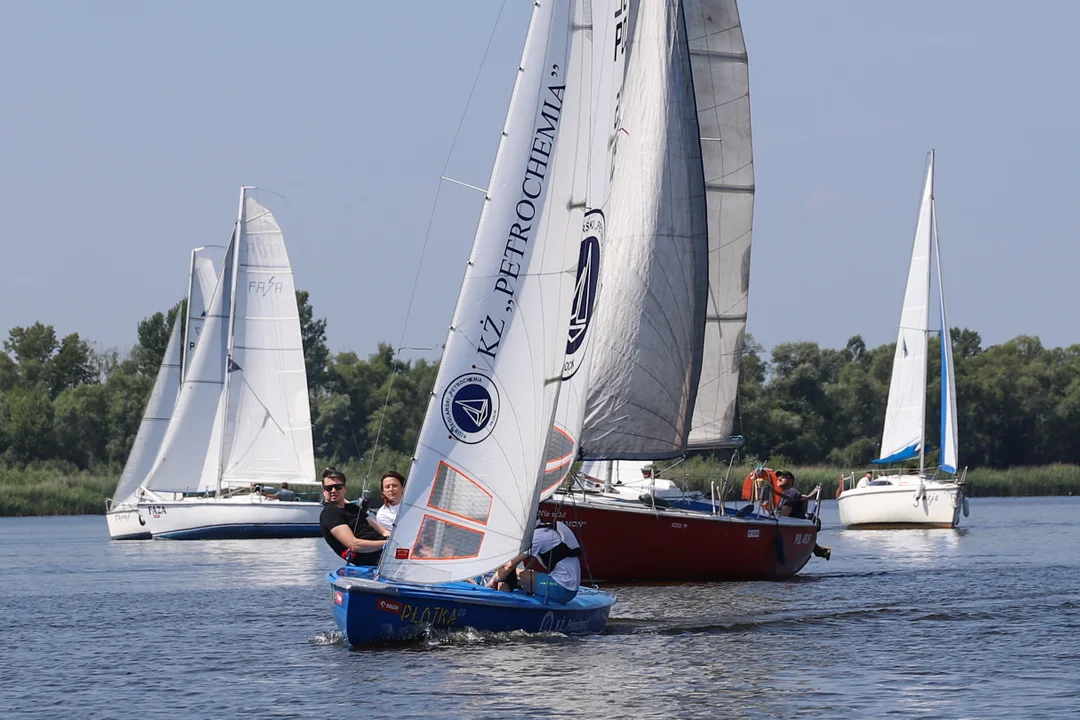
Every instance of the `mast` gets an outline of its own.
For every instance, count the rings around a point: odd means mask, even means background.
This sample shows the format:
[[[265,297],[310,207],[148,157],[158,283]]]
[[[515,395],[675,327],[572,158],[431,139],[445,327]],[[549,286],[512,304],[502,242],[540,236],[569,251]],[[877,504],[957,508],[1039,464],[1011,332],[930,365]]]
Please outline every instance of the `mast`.
[[[230,300],[227,340],[225,356],[224,388],[222,398],[223,408],[222,421],[226,422],[227,418],[230,384],[230,365],[232,361],[235,324],[236,292],[236,282],[240,257],[240,246],[242,241],[244,208],[248,186],[242,186],[238,206],[238,213],[234,235],[232,275],[230,281],[232,290]],[[219,464],[217,478],[217,495],[221,494],[222,480],[225,458],[225,441],[227,434],[222,427],[219,450]]]
[[[919,454],[919,475],[922,476],[925,472],[925,448],[926,440],[925,433],[926,411],[926,404],[925,399],[922,405],[922,421],[920,425],[921,438]],[[930,154],[929,182],[930,190],[930,211],[931,227],[934,227],[934,149],[931,149]],[[927,339],[929,336],[929,305],[931,264],[927,261],[926,266],[926,313]],[[925,397],[926,392],[925,381],[922,393]],[[927,354],[926,362],[929,363],[929,355]]]

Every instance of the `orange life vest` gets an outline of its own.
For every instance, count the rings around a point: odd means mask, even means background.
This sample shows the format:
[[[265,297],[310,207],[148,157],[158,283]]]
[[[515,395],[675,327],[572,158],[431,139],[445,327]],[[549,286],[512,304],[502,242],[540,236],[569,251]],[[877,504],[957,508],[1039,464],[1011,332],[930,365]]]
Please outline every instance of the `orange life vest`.
[[[749,501],[754,499],[754,490],[756,481],[760,478],[765,480],[760,499],[763,510],[772,510],[776,504],[776,497],[780,494],[778,477],[772,468],[763,468],[751,471],[744,480],[742,491],[742,499]]]

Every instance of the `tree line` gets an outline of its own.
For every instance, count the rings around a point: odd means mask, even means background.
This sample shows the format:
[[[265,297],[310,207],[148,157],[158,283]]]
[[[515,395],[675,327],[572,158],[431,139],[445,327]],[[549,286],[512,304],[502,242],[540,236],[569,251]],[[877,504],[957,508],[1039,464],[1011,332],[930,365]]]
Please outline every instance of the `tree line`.
[[[183,312],[180,305],[140,321],[135,346],[128,351],[98,349],[75,333],[59,338],[52,326],[40,323],[11,329],[0,353],[0,460],[10,465],[59,460],[79,468],[118,472],[132,445],[177,313]],[[858,335],[842,349],[822,348],[810,341],[778,344],[769,355],[749,338],[742,362],[735,432],[745,437],[745,453],[780,464],[862,467],[877,455],[888,391],[894,344],[869,349]],[[1054,463],[1080,463],[1080,345],[1046,349],[1036,337],[1022,336],[984,349],[978,332],[957,328],[952,333],[957,392],[961,466],[996,468]],[[404,467],[413,452],[438,364],[400,359],[387,343],[365,359],[350,351],[331,355],[326,344],[326,320],[316,318],[307,292],[298,291],[316,456],[329,463],[356,465],[361,460]],[[940,414],[940,345],[931,338],[926,438],[936,447]]]

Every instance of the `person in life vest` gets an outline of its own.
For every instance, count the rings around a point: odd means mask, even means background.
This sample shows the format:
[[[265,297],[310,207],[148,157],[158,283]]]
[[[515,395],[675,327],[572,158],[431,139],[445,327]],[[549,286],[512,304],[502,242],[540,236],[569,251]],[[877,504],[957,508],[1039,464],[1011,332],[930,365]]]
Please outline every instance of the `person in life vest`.
[[[368,518],[366,504],[359,505],[346,502],[346,479],[344,473],[327,467],[322,474],[322,491],[325,504],[320,516],[320,528],[324,539],[337,555],[353,565],[377,565],[386,542],[381,533]]]
[[[581,551],[580,545],[570,528],[560,521],[553,527],[538,520],[530,550],[515,557],[499,568],[487,586],[506,591],[512,591],[519,588],[531,595],[539,596],[554,602],[567,603],[575,597],[580,585],[581,573],[580,561]],[[531,558],[539,560],[549,572],[545,573],[529,568],[517,568],[518,564]]]

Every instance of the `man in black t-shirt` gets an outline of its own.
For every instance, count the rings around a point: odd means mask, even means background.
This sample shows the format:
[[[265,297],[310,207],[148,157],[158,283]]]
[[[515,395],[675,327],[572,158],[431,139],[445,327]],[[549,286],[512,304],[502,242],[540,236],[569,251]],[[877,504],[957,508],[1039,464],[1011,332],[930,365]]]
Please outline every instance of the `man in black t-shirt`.
[[[367,511],[356,504],[345,502],[345,474],[328,467],[323,473],[322,484],[325,505],[320,516],[320,526],[323,537],[335,553],[352,565],[377,565],[386,542],[381,533],[368,522]]]
[[[781,497],[778,509],[780,515],[802,519],[806,518],[807,503],[809,496],[803,495],[794,485],[794,475],[789,471],[779,471],[777,477],[781,491]],[[818,557],[823,557],[828,561],[831,556],[831,548],[815,543],[812,553]]]

